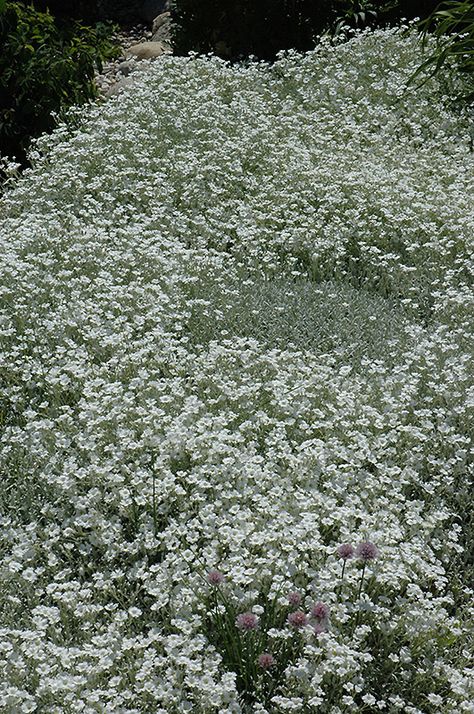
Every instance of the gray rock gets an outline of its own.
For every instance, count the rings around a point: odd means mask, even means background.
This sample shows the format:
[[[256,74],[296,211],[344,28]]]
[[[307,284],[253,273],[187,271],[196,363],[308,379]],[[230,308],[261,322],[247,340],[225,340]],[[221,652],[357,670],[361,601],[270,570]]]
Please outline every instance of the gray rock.
[[[153,24],[153,34],[151,40],[153,42],[164,42],[171,45],[172,35],[172,22],[169,11],[162,14],[156,18]]]
[[[166,24],[171,16],[171,12],[167,11],[166,11],[157,16],[153,21],[152,28],[152,34],[155,34],[163,24]]]
[[[117,70],[120,74],[126,77],[127,76],[131,73],[134,68],[135,64],[132,60],[125,60],[127,61],[123,61],[118,65]]]
[[[166,11],[170,10],[171,6],[170,0],[144,0],[140,12],[140,17],[146,22],[151,24],[156,17],[162,13]]]

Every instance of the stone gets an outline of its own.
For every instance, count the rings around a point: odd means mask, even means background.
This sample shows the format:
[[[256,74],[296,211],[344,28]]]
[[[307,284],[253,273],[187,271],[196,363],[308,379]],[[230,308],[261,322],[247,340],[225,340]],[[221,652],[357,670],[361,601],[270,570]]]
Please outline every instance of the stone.
[[[139,60],[148,59],[153,59],[159,57],[164,54],[168,54],[171,52],[171,48],[163,42],[145,42],[134,45],[128,49],[128,53]]]
[[[156,18],[153,24],[153,33],[151,41],[156,42],[164,42],[171,45],[172,35],[172,22],[171,17],[169,12],[164,13]],[[158,24],[158,19],[160,21]]]
[[[144,1],[139,12],[141,19],[146,22],[151,24],[156,17],[162,13],[171,9],[171,4],[170,0],[144,0]]]
[[[152,36],[156,33],[163,24],[167,24],[171,17],[171,12],[167,11],[157,16],[153,21],[152,28]]]
[[[121,57],[105,63],[100,73],[97,68],[95,75],[95,82],[100,94],[103,98],[114,96],[130,85],[134,70],[137,66],[137,57],[128,53],[128,47],[142,43],[147,43],[152,34],[151,29],[147,30],[144,25],[137,25],[129,29],[117,33],[114,37],[115,41],[119,44],[122,49]],[[167,51],[173,51],[170,49],[166,48]]]
[[[131,60],[121,61],[117,68],[117,70],[120,74],[124,76],[128,76],[132,71],[134,67],[135,66],[134,61]]]

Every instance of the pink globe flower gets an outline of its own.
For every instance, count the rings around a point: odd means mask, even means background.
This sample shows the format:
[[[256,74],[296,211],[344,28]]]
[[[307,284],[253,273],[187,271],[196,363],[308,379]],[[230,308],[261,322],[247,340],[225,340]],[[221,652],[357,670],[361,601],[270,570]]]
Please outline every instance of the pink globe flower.
[[[327,631],[326,623],[322,622],[318,622],[314,627],[313,631],[315,636],[317,636]]]
[[[272,667],[276,664],[276,662],[273,656],[269,653],[263,653],[259,655],[258,660],[258,664],[261,668],[266,670],[271,668]]]
[[[354,557],[354,547],[349,543],[344,543],[337,548],[337,554],[341,559],[346,560]]]
[[[210,570],[207,576],[207,579],[208,583],[214,586],[216,586],[220,585],[224,581],[224,577],[222,573],[220,571],[216,570]]]
[[[302,597],[300,593],[296,591],[292,592],[288,595],[288,601],[290,605],[296,607],[301,603]]]
[[[316,602],[313,606],[311,610],[311,616],[320,621],[328,620],[330,610],[329,606],[322,602]]]
[[[295,611],[289,614],[287,620],[289,625],[295,629],[299,629],[305,626],[307,622],[307,617],[305,613],[300,610]]]
[[[245,631],[250,631],[255,630],[258,626],[258,617],[254,613],[250,612],[246,612],[241,614],[237,616],[236,621],[236,625],[240,630]]]
[[[376,546],[371,541],[367,541],[359,544],[356,549],[355,553],[357,557],[365,562],[372,560],[378,557],[379,552]]]

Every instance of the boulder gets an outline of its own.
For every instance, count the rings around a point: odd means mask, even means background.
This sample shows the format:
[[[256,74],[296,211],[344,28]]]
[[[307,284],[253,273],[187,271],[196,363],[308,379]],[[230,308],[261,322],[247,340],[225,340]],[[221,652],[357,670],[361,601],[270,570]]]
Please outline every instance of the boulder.
[[[171,27],[172,25],[171,14],[167,12],[163,13],[156,18],[153,24],[153,33],[151,41],[156,42],[164,42],[171,45],[172,35]]]
[[[163,24],[167,24],[171,17],[171,11],[166,11],[157,16],[153,21],[152,28],[152,34],[155,34],[160,28]]]
[[[169,54],[172,50],[168,45],[163,42],[145,42],[134,45],[128,49],[128,54],[139,60],[152,59],[162,56],[164,54]]]
[[[170,0],[144,0],[139,13],[142,20],[146,22],[151,24],[156,17],[162,13],[171,9],[171,4]]]

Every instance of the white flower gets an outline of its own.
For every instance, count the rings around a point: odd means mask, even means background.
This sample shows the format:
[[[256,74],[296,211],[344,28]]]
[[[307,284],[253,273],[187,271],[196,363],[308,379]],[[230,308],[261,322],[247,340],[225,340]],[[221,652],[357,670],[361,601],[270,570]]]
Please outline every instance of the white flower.
[[[362,696],[362,701],[366,704],[370,706],[372,706],[376,704],[376,699],[373,695],[369,694],[367,694]]]
[[[437,706],[441,706],[443,703],[443,698],[439,695],[437,695],[433,693],[429,693],[427,696],[428,701],[432,704]]]

